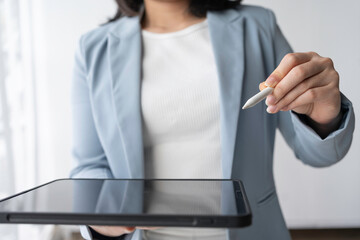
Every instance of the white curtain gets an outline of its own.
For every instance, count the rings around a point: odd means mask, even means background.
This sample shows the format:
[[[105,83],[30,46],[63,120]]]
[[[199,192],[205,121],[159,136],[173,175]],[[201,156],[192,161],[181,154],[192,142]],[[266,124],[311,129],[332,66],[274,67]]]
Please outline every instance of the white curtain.
[[[36,133],[36,114],[34,92],[35,88],[35,84],[32,72],[32,66],[31,55],[32,43],[29,28],[29,14],[26,1],[16,0],[0,0],[0,199],[33,186],[36,182],[36,148],[37,144]],[[20,239],[19,228],[14,225],[0,225],[0,239]]]
[[[0,0],[0,198],[35,186],[57,178],[67,177],[71,167],[70,144],[70,103],[70,86],[73,56],[78,39],[81,34],[94,28],[114,14],[115,6],[113,0],[100,1],[94,0],[61,1],[49,0]],[[78,227],[22,225],[0,225],[0,240],[11,240],[35,239],[40,240],[70,240],[77,233]]]
[[[38,66],[38,57],[44,49],[39,48],[39,36],[34,35],[42,31],[35,27],[34,21],[41,22],[35,14],[42,2],[35,0],[0,0],[0,199],[21,191],[31,188],[42,183],[39,175],[40,171],[39,159],[45,159],[51,156],[44,132],[48,132],[48,128],[42,124],[40,129],[38,128],[39,122],[46,122],[46,112],[41,115],[38,109],[47,109],[43,106],[46,101],[46,92],[42,89],[46,88],[46,81],[37,75],[39,70],[43,71],[44,66]],[[31,225],[0,225],[0,240],[27,240],[31,239],[46,240],[70,240],[78,230],[77,226],[72,227]]]

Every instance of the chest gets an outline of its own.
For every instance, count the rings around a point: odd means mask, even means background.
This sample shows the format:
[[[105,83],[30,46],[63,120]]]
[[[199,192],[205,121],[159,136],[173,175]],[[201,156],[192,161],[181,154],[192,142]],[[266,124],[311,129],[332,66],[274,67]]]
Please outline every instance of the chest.
[[[200,132],[214,132],[218,130],[220,118],[220,107],[218,74],[209,34],[206,25],[198,25],[196,29],[186,29],[186,31],[169,34],[156,35],[147,33],[143,34],[143,46],[141,92],[141,107],[144,126],[144,140],[145,146],[157,143],[172,141],[170,139],[183,139]]]

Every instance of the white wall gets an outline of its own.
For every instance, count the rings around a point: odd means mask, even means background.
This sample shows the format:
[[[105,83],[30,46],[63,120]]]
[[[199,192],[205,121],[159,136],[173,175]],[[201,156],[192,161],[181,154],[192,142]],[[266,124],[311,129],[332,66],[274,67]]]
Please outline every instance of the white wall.
[[[68,0],[61,1],[55,0],[33,0],[36,62],[38,86],[42,86],[38,89],[39,119],[39,136],[40,144],[39,149],[40,167],[39,182],[45,182],[57,178],[68,177],[72,166],[71,155],[70,89],[74,54],[80,35],[94,28],[107,21],[116,12],[115,3],[111,0],[78,0],[74,1]]]
[[[34,0],[36,14],[35,23],[37,50],[37,75],[44,88],[39,92],[41,130],[40,139],[44,145],[40,147],[41,158],[40,181],[43,182],[54,178],[67,177],[71,167],[70,146],[70,83],[74,49],[78,38],[80,34],[95,27],[114,13],[114,5],[112,0],[65,0],[61,1],[49,0]],[[360,226],[360,144],[359,131],[357,128],[351,150],[342,162],[330,168],[322,169],[316,169],[308,167],[297,161],[279,134],[277,138],[275,154],[275,171],[280,199],[287,222],[290,227],[343,227]],[[353,102],[356,107],[360,105],[360,97],[355,91],[360,88],[360,13],[360,1],[356,0],[339,1],[319,0],[304,0],[300,1],[290,0],[245,0],[246,4],[256,4],[269,7],[275,11],[281,28],[296,51],[316,51],[322,55],[332,57],[341,76],[341,89]],[[359,116],[359,108],[355,108],[355,113]]]

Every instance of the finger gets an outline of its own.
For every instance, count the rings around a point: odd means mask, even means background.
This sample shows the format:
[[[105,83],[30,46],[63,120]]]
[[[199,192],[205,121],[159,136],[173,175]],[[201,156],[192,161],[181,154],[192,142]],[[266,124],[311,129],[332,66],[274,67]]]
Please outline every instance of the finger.
[[[124,231],[125,233],[129,233],[133,232],[136,228],[134,227],[124,227]]]
[[[327,84],[327,80],[325,80],[326,74],[324,71],[320,73],[307,79],[296,86],[277,102],[275,104],[271,104],[270,101],[266,100],[266,104],[269,106],[273,105],[277,108],[273,108],[274,112],[276,112],[283,109],[283,108],[287,106],[301,95],[303,94],[309,89],[315,88],[323,86]]]
[[[272,94],[272,96],[267,99],[269,104],[273,105],[276,104],[293,89],[300,85],[307,79],[320,74],[327,68],[319,62],[315,61],[310,61],[305,63],[304,63],[294,67],[276,86]],[[301,86],[307,88],[304,90],[311,88],[315,86],[319,86],[319,84],[312,81],[307,81]],[[312,80],[319,81],[323,84],[325,77],[323,73],[322,75],[323,79],[319,77]]]
[[[161,228],[159,227],[136,227],[137,229],[146,230],[155,230]]]
[[[127,227],[121,226],[89,226],[97,232],[103,235],[109,236],[113,237],[125,234],[128,234],[134,231],[135,229],[135,227],[131,227],[125,226]]]
[[[268,87],[265,85],[265,82],[263,82],[259,84],[259,90],[261,91],[266,88]]]
[[[285,56],[282,60],[279,65],[267,79],[266,82],[266,86],[275,87],[280,80],[283,78],[289,73],[291,69],[298,65],[302,64],[311,60],[311,58],[316,54],[314,53],[290,53]]]
[[[297,98],[286,107],[283,108],[283,111],[293,110],[301,114],[311,114],[304,110],[300,112],[296,111],[296,109],[306,105],[310,105],[310,104],[320,100],[326,96],[327,96],[327,94],[331,89],[331,87],[327,86],[323,86],[321,87],[313,88],[308,90]]]

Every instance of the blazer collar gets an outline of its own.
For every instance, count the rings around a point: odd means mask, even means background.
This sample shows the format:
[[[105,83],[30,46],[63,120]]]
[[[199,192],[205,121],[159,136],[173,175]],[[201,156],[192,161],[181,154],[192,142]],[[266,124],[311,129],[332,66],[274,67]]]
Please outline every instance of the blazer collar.
[[[141,62],[142,49],[140,17],[124,17],[119,20],[111,27],[109,35],[109,59],[111,66],[113,94],[115,102],[120,132],[124,142],[126,157],[130,167],[130,177],[143,178],[144,176],[142,130],[140,93],[141,81]],[[209,24],[209,30],[217,67],[220,93],[220,108],[222,160],[222,174],[224,179],[231,179],[232,171],[232,165],[234,157],[237,127],[241,105],[241,93],[244,70],[244,50],[243,27],[244,19],[240,17],[236,10],[229,10],[220,12],[208,12],[207,17]]]

